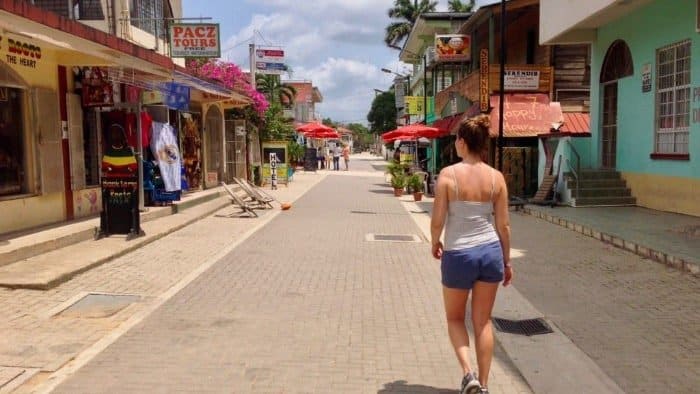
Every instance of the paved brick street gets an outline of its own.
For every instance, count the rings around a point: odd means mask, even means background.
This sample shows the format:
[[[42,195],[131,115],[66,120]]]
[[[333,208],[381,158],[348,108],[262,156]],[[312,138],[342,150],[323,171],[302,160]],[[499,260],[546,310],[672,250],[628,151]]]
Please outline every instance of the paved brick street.
[[[284,214],[273,220],[66,381],[56,392],[262,392],[424,393],[453,392],[461,380],[460,372],[447,338],[436,262],[429,257],[427,243],[365,242],[367,233],[398,234],[419,234],[419,230],[381,177],[358,177],[349,172],[327,177]],[[499,351],[495,364],[492,392],[530,392]],[[370,168],[356,161],[351,164],[360,173],[370,174]]]
[[[700,284],[698,278],[600,242],[594,239],[526,215],[512,215],[514,247],[524,251],[524,256],[516,261],[517,289],[599,365],[627,392],[665,392],[686,393],[697,392],[700,382]]]

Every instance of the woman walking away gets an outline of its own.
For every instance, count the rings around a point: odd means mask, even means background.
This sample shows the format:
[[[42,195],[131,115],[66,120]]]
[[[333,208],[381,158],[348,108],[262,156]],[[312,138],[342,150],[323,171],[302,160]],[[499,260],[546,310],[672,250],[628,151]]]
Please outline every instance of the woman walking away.
[[[463,161],[441,170],[437,183],[431,225],[432,253],[435,259],[441,259],[443,294],[449,336],[464,375],[460,394],[488,393],[488,381],[494,343],[491,315],[499,282],[506,286],[513,280],[513,270],[510,264],[510,232],[507,189],[503,175],[482,161],[482,156],[488,140],[489,115],[481,115],[462,122],[455,143],[457,154]],[[479,376],[471,369],[469,358],[469,339],[465,323],[465,310],[471,292],[471,311]],[[445,245],[439,240],[445,226]],[[491,220],[491,212],[495,213],[495,228]]]

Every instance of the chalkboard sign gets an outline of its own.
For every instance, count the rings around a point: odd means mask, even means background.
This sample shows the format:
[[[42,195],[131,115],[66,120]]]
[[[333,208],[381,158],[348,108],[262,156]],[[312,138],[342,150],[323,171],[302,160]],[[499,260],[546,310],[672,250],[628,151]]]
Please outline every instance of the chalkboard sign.
[[[138,178],[135,176],[119,176],[117,177],[103,177],[101,180],[103,207],[100,218],[100,229],[94,238],[99,238],[113,234],[128,234],[130,238],[144,234],[140,228],[140,218],[138,194]]]
[[[314,148],[309,148],[307,147],[305,152],[304,161],[304,171],[316,171],[317,167],[317,150]]]

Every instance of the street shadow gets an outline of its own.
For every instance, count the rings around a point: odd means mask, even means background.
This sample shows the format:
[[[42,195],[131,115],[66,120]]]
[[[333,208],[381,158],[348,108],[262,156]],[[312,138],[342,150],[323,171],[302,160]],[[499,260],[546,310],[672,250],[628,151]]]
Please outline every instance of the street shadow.
[[[426,202],[420,201],[422,202],[415,202],[415,204],[419,206],[421,209],[427,213],[432,214],[433,203],[431,202]]]
[[[405,394],[457,394],[458,390],[453,389],[439,388],[417,384],[408,384],[408,382],[404,380],[398,380],[390,383],[385,383],[383,388],[377,391],[378,394],[398,393]]]
[[[373,189],[368,191],[378,194],[392,194],[392,196],[394,192],[393,189],[385,189],[383,190]]]

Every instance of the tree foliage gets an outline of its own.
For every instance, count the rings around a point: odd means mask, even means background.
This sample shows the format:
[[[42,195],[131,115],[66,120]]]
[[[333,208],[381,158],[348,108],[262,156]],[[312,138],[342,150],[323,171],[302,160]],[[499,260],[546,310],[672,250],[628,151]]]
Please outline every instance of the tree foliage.
[[[382,133],[396,128],[396,115],[395,96],[393,92],[389,91],[390,92],[384,92],[376,96],[373,101],[369,112],[367,118],[370,124],[370,130],[374,133]]]
[[[472,12],[475,6],[475,0],[470,0],[464,4],[461,0],[448,0],[448,11],[453,12]]]
[[[264,126],[261,135],[261,139],[265,141],[276,140],[287,140],[293,135],[294,129],[291,123],[284,118],[283,113],[283,109],[280,103],[273,102],[266,111],[264,117]]]
[[[288,105],[294,104],[295,99],[297,92],[293,86],[282,82],[278,75],[270,75],[256,74],[256,84],[257,90],[263,93],[269,102],[276,102]]]
[[[393,21],[386,27],[385,36],[385,43],[389,46],[399,45],[410,33],[415,22],[422,13],[431,12],[435,12],[438,1],[422,0],[395,0],[393,7],[388,10],[388,15]]]

